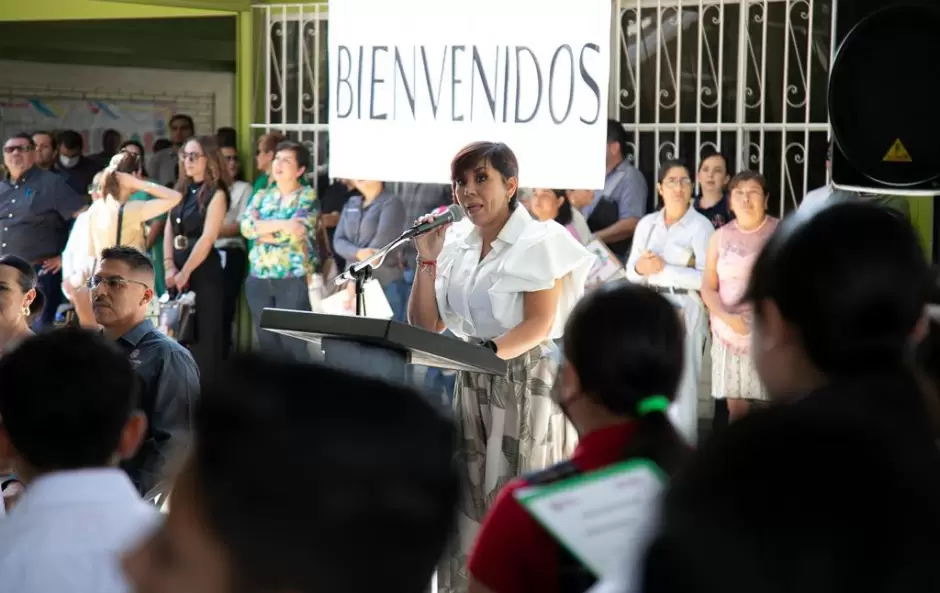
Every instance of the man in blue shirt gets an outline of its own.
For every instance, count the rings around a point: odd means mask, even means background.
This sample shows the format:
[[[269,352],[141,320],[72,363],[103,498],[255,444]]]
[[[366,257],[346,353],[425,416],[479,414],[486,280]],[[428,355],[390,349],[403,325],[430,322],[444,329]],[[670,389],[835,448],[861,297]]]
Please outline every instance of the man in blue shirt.
[[[175,447],[183,443],[191,428],[190,410],[199,393],[200,383],[198,367],[188,350],[158,331],[146,317],[150,301],[153,297],[154,269],[150,258],[132,247],[118,246],[103,250],[95,275],[90,280],[92,302],[96,321],[103,329],[104,335],[112,339],[127,354],[139,377],[141,384],[141,407],[148,420],[147,432],[139,450],[124,466],[140,493],[150,498],[157,494],[165,493],[160,484],[166,459]]]
[[[626,160],[626,150],[627,138],[623,126],[615,120],[608,120],[607,134],[606,167],[607,172],[604,188],[595,192],[594,200],[581,210],[590,229],[596,238],[604,242],[621,260],[625,260],[629,252],[635,228],[640,219],[645,215],[648,197],[648,186],[643,174]]]

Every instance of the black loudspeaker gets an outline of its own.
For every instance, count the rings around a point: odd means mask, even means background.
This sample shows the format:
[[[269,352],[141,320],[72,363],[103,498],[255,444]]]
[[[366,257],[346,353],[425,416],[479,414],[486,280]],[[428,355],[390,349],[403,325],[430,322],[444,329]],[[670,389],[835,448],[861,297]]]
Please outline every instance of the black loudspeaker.
[[[832,180],[837,187],[873,193],[903,195],[936,195],[940,194],[940,66],[940,0],[898,4],[896,0],[843,0],[838,2],[835,17],[838,48],[832,62],[828,92],[828,106],[833,139]]]

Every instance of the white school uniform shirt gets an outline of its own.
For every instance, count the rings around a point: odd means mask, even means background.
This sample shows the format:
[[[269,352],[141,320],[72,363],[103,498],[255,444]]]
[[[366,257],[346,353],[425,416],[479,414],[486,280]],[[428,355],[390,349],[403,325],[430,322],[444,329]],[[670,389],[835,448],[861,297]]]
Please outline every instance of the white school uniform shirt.
[[[646,283],[653,287],[673,288],[688,291],[684,294],[665,294],[666,298],[681,309],[686,335],[684,348],[685,356],[683,375],[676,397],[667,414],[676,428],[689,444],[693,445],[697,442],[699,383],[705,346],[708,336],[708,319],[705,307],[699,295],[707,254],[707,247],[715,228],[707,218],[690,207],[684,216],[667,228],[662,210],[644,216],[637,225],[626,269],[628,279],[633,282]],[[664,260],[664,270],[645,278],[636,272],[635,266],[645,251],[652,251]],[[688,265],[694,256],[693,266]]]
[[[0,523],[0,592],[59,593],[125,593],[130,590],[121,570],[121,555],[138,544],[159,525],[160,514],[154,507],[143,501],[124,472],[118,469],[102,468],[59,472],[40,477],[28,484],[24,495]]]
[[[637,225],[626,267],[627,276],[633,282],[642,283],[647,282],[652,286],[676,288],[697,291],[701,288],[709,241],[715,230],[709,219],[690,207],[686,213],[670,227],[666,226],[664,210],[645,215]],[[664,260],[665,268],[657,274],[645,277],[636,272],[635,266],[645,251],[652,251]],[[687,264],[694,255],[694,268]]]
[[[579,243],[564,227],[553,221],[538,222],[522,207],[516,207],[493,243],[490,251],[481,262],[482,236],[468,218],[447,229],[443,248],[437,260],[436,296],[440,316],[446,327],[458,337],[488,340],[504,334],[523,321],[523,294],[551,289],[558,278],[562,280],[561,293],[550,338],[560,338],[568,315],[584,291],[584,285],[595,259],[594,255]]]

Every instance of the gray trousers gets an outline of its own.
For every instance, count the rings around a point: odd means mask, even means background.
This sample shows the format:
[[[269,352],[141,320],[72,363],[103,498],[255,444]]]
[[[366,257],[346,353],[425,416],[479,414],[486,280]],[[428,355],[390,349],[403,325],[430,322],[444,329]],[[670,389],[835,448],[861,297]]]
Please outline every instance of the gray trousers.
[[[261,353],[277,357],[288,357],[301,362],[309,362],[310,358],[307,342],[299,339],[267,331],[260,328],[261,311],[265,308],[276,308],[306,311],[311,311],[307,282],[305,278],[266,279],[249,276],[245,283],[245,295],[251,312],[254,328],[259,341]]]

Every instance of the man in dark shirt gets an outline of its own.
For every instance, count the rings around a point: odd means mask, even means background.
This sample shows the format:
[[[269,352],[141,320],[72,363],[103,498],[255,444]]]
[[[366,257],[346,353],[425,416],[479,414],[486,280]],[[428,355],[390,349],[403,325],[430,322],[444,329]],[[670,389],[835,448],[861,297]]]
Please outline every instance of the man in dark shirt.
[[[106,129],[102,135],[102,150],[86,158],[95,162],[99,169],[107,167],[111,159],[120,149],[122,141],[122,136],[120,132],[114,129]]]
[[[96,173],[106,166],[94,158],[83,156],[84,146],[84,141],[81,135],[73,130],[67,130],[60,133],[57,138],[59,149],[59,167],[66,176],[68,185],[77,193],[84,194],[91,184]]]
[[[62,303],[61,253],[65,246],[74,216],[86,203],[85,198],[71,189],[61,176],[35,167],[35,146],[29,134],[15,134],[5,142],[3,158],[8,175],[6,179],[0,180],[0,255],[16,255],[34,264],[39,274],[39,288],[45,296],[45,305],[41,316],[36,321],[36,329],[52,326],[57,308]]]
[[[132,247],[119,246],[103,250],[95,275],[90,280],[95,318],[106,336],[116,341],[117,345],[127,353],[141,380],[141,407],[148,420],[147,434],[136,456],[124,465],[140,493],[150,498],[163,492],[161,478],[166,459],[187,437],[191,426],[190,409],[199,392],[199,371],[193,358],[187,350],[157,330],[146,317],[149,303],[153,297],[154,269],[150,258]]]

